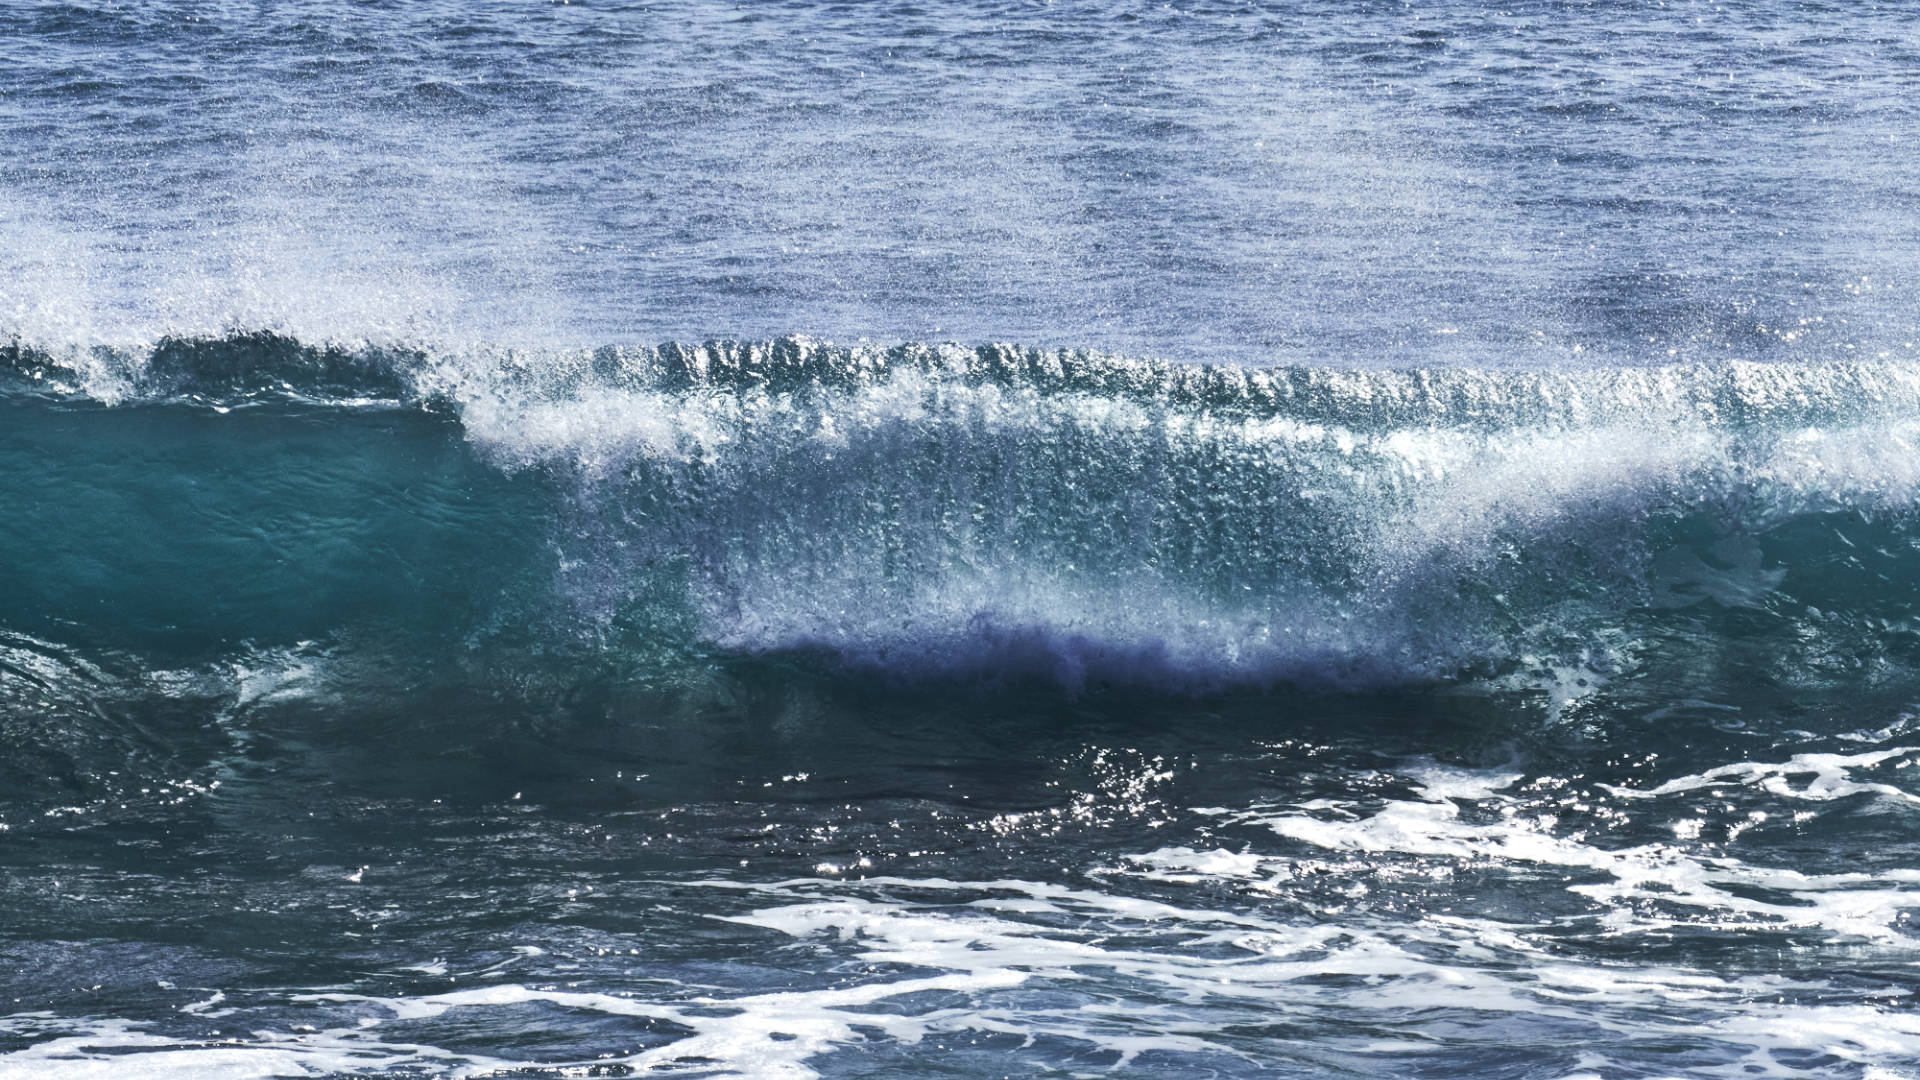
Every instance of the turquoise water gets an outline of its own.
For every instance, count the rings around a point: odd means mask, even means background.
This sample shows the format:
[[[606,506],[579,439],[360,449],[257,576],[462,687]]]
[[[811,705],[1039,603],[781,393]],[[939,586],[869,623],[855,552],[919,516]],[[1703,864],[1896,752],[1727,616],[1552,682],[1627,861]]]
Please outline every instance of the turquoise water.
[[[1757,5],[1527,7],[579,5],[13,5],[0,18],[0,852],[0,1076],[912,1076],[1905,1077],[1916,1070],[1920,640],[1920,379],[1912,270],[1915,35],[1899,11]]]

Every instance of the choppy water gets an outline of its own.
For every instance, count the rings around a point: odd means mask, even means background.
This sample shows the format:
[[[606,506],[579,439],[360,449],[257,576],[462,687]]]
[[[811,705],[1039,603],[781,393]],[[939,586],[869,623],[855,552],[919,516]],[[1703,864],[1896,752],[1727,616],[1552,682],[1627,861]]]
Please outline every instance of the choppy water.
[[[1917,301],[1920,26],[1902,7],[1699,5],[627,6],[596,4],[4,5],[0,20],[0,1076],[903,1076],[1920,1077],[1920,306]]]

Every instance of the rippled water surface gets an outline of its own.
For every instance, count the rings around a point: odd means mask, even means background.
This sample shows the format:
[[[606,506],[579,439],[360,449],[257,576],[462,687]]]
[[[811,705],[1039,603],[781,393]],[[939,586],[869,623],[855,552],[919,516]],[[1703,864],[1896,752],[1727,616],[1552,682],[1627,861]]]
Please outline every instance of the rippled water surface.
[[[8,147],[4,231],[9,315],[61,339],[276,323],[310,336],[403,335],[584,344],[810,333],[842,340],[1002,340],[1236,362],[1562,363],[1579,354],[1625,360],[1826,356],[1913,348],[1916,223],[1910,170],[1920,97],[1920,42],[1902,6],[1755,3],[1471,4],[458,4],[18,4],[0,12],[0,126]]]
[[[885,1077],[1920,1078],[1920,187],[1920,24],[1899,4],[618,4],[586,3],[0,3],[0,1077],[606,1076]]]

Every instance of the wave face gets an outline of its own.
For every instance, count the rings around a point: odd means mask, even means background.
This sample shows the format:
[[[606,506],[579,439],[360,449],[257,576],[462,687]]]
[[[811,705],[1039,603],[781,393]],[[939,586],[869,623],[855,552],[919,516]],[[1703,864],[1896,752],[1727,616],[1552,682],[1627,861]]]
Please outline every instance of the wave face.
[[[399,649],[537,645],[643,667],[781,655],[908,681],[959,676],[1200,691],[1287,684],[1357,688],[1440,682],[1539,693],[1557,713],[1597,694],[1706,678],[1715,688],[1906,686],[1912,675],[1920,367],[1893,360],[1820,366],[1743,364],[1525,372],[1205,367],[1004,346],[842,347],[802,340],[541,352],[312,345],[266,333],[129,348],[45,349],[17,342],[4,352],[7,486],[7,624],[41,633],[56,627],[193,653],[243,642],[273,646],[376,626],[417,639]]]

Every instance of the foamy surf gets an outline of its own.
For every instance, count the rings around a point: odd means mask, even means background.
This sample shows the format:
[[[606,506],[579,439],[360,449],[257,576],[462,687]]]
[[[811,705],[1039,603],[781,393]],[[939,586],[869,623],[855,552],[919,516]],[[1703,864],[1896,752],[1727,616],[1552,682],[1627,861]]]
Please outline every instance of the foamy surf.
[[[223,1029],[188,1046],[155,1024],[65,1021],[46,1013],[9,1017],[9,1033],[33,1044],[0,1056],[0,1075],[77,1077],[133,1067],[145,1075],[504,1075],[578,1072],[805,1078],[940,1059],[1138,1075],[1219,1068],[1291,1075],[1472,1067],[1488,1041],[1519,1024],[1556,1035],[1513,1050],[1546,1074],[1599,1075],[1650,1067],[1784,1077],[1848,1067],[1894,1077],[1920,1053],[1920,1031],[1897,984],[1828,966],[1865,948],[1911,949],[1920,873],[1909,869],[1811,874],[1772,865],[1749,831],[1816,828],[1831,801],[1907,814],[1920,795],[1870,778],[1899,775],[1920,759],[1911,747],[1733,765],[1663,782],[1611,807],[1553,778],[1407,762],[1376,779],[1407,793],[1367,808],[1326,799],[1237,811],[1203,810],[1179,827],[1184,838],[1229,846],[1121,853],[1065,882],[904,877],[833,866],[829,875],[761,882],[730,875],[680,882],[672,894],[739,929],[779,968],[804,956],[816,974],[772,989],[653,975],[619,989],[579,990],[577,980],[525,982],[529,969],[553,966],[533,947],[480,969],[446,958],[395,973],[420,989],[390,996],[332,990],[174,991],[181,1021]],[[588,1024],[621,1049],[581,1058],[499,1058],[444,1044],[446,1033]],[[1781,969],[1740,973],[1701,967],[1672,945],[1690,935],[1790,941],[1799,958]],[[1501,898],[1510,890],[1561,894],[1534,915]],[[1727,804],[1718,786],[1729,782],[1763,796]],[[1805,785],[1738,784],[1738,776],[1800,778]],[[1035,821],[992,822],[992,828],[1030,838]],[[1609,944],[1594,956],[1576,944],[1585,933]],[[616,938],[596,946],[592,955],[619,960]],[[1407,907],[1450,896],[1417,918]],[[1279,1033],[1325,1031],[1308,1043]]]

